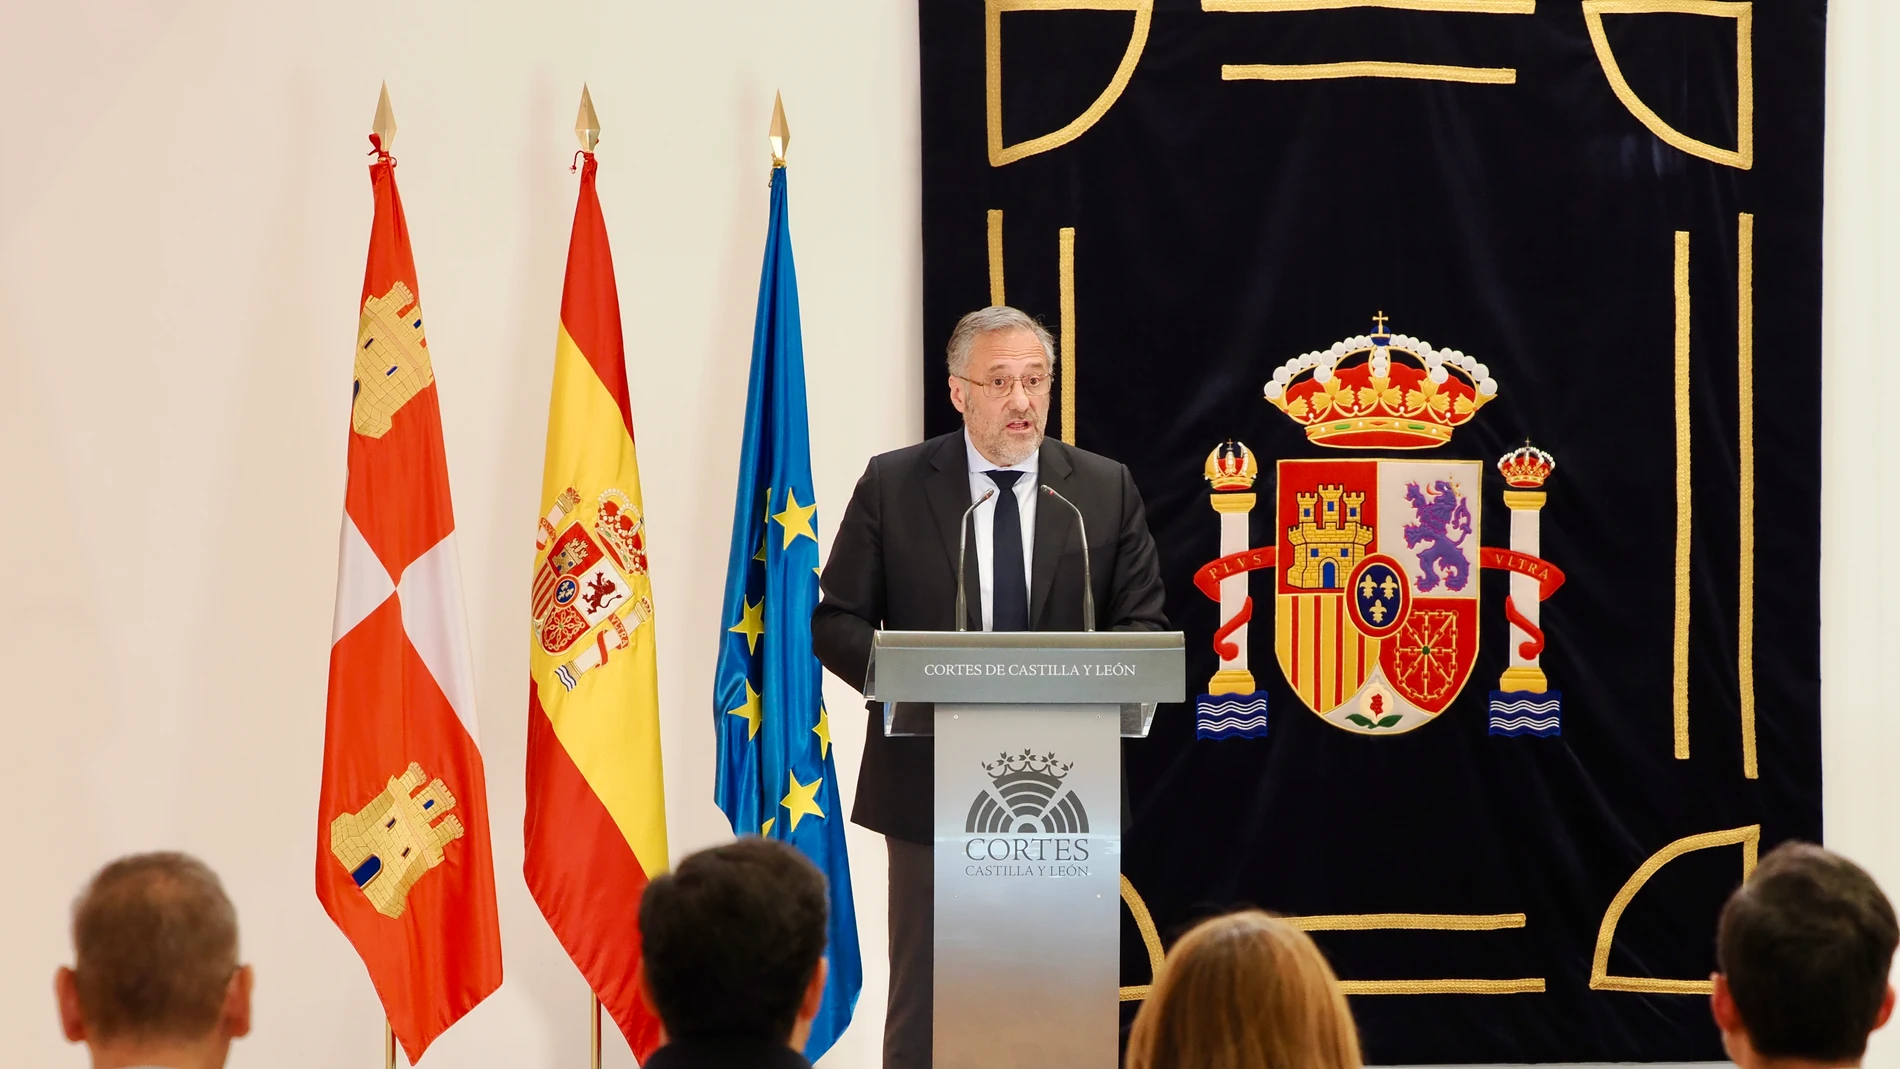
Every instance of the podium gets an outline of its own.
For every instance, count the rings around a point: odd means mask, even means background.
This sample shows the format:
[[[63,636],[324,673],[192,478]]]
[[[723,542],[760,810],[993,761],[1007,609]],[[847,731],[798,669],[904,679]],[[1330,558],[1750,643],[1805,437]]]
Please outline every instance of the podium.
[[[935,736],[934,1069],[1114,1069],[1118,1062],[1121,834],[1120,738],[1147,736],[1156,702],[1185,700],[1184,641],[1180,632],[878,632],[864,692],[885,707],[885,734]]]

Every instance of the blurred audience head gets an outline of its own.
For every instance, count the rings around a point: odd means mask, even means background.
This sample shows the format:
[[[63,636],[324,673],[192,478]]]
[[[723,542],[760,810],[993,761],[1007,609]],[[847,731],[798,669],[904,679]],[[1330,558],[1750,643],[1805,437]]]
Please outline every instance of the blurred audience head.
[[[1789,842],[1765,855],[1748,880],[1730,896],[1719,917],[1712,1009],[1731,1059],[1741,1066],[1787,1063],[1839,1066],[1859,1065],[1870,1033],[1887,1022],[1896,997],[1888,975],[1900,933],[1894,909],[1870,876],[1853,862],[1813,844]]]
[[[98,871],[73,905],[74,965],[58,969],[55,987],[63,1029],[69,1041],[87,1043],[96,1067],[134,1065],[186,1069],[212,1069],[223,1065],[231,1040],[249,1033],[252,971],[239,963],[236,913],[216,874],[201,862],[181,853],[150,853],[120,858]]]
[[[642,990],[662,1021],[669,1043],[687,1040],[755,1040],[803,1048],[824,991],[828,904],[825,878],[798,850],[780,841],[750,837],[687,856],[671,874],[655,878],[646,888],[638,910],[642,942]]]
[[[1184,935],[1170,951],[1133,1024],[1126,1057],[1126,1069],[1359,1069],[1361,1062],[1355,1026],[1336,977],[1311,938],[1286,922],[1256,910],[1206,920]]]

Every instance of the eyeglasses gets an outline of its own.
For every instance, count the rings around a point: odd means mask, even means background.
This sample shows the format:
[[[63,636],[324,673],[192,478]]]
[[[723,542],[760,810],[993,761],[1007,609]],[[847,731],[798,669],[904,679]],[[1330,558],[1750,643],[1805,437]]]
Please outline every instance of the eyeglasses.
[[[1048,394],[1052,386],[1052,374],[1045,372],[1033,372],[1017,376],[996,375],[985,379],[974,379],[964,376],[957,376],[981,388],[987,396],[998,399],[1008,396],[1016,384],[1020,383],[1025,394],[1034,397]]]

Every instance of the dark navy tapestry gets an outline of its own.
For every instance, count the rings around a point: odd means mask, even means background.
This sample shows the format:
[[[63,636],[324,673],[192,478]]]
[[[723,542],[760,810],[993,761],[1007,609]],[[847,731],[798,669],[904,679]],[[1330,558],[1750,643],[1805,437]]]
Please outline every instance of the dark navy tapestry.
[[[1130,465],[1161,552],[1171,621],[1188,635],[1191,703],[1162,710],[1148,739],[1124,744],[1129,791],[1122,978],[1125,1020],[1145,995],[1159,950],[1200,917],[1249,905],[1278,912],[1312,932],[1348,988],[1370,1063],[1706,1060],[1723,1056],[1707,1005],[1716,911],[1763,851],[1784,839],[1821,837],[1818,594],[1819,398],[1824,0],[921,0],[926,431],[957,426],[944,389],[943,344],[959,314],[1007,302],[1043,319],[1061,350],[1049,432]]]

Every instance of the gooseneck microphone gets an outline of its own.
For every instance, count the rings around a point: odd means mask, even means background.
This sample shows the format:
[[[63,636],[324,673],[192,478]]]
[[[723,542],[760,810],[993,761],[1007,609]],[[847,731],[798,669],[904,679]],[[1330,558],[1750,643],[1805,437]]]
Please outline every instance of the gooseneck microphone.
[[[1083,630],[1091,632],[1096,630],[1095,621],[1095,610],[1092,592],[1092,580],[1089,550],[1086,533],[1086,525],[1081,511],[1075,504],[1048,485],[1044,484],[1039,487],[1045,494],[1066,505],[1075,515],[1081,537],[1084,575],[1083,606]]]
[[[955,606],[956,630],[960,632],[967,631],[967,601],[965,583],[965,559],[970,517],[975,509],[995,496],[997,491],[993,488],[986,491],[969,506],[962,515],[959,525],[959,538],[957,560],[957,589]]]

